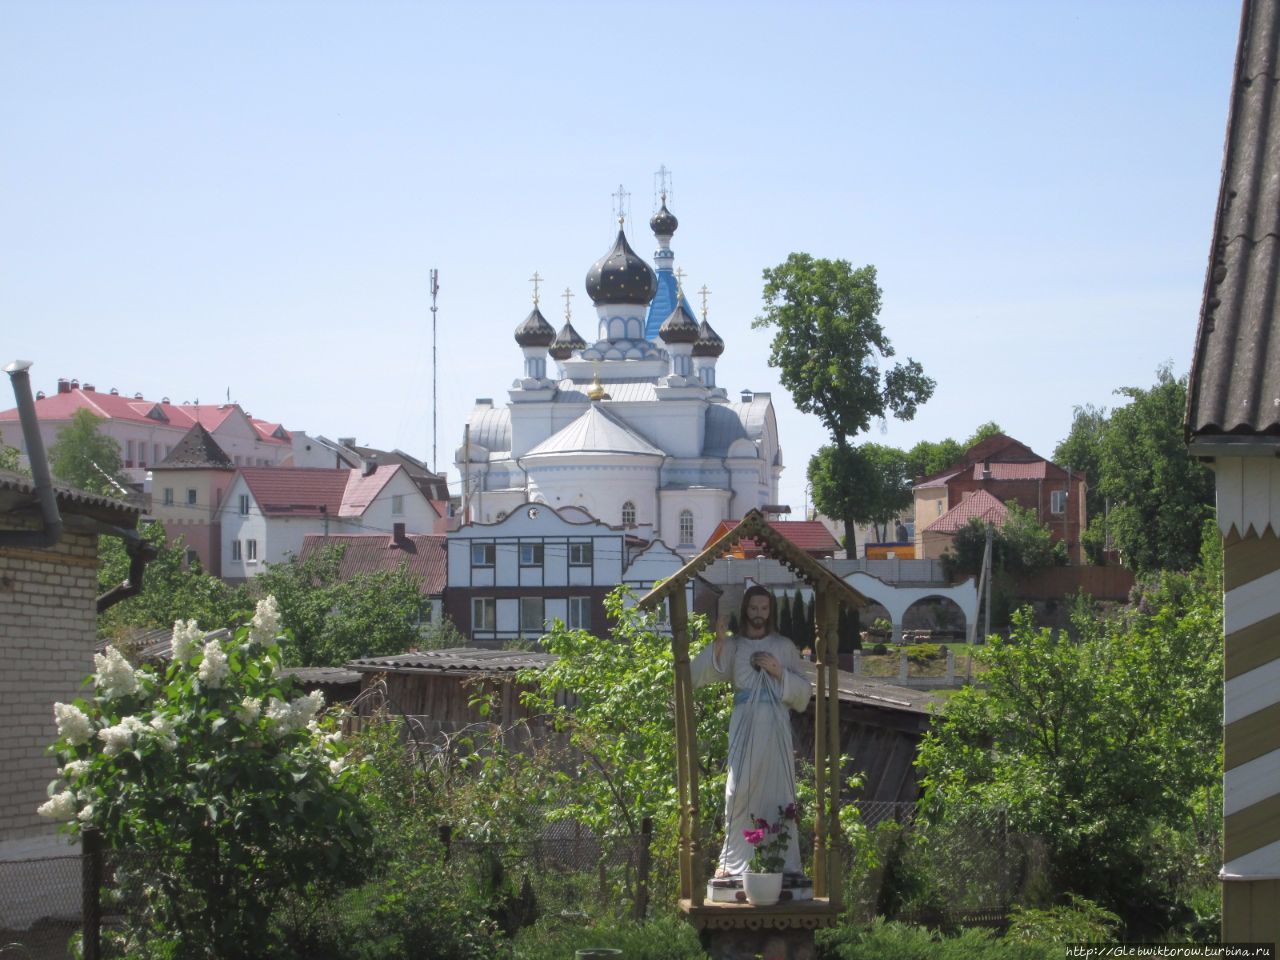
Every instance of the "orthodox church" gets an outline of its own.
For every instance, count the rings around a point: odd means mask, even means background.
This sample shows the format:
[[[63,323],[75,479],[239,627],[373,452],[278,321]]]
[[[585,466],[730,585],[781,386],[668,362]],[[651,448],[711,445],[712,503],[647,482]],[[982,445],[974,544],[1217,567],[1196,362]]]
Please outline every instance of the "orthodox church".
[[[749,509],[775,504],[783,463],[770,394],[745,391],[733,401],[716,381],[716,364],[726,345],[707,320],[705,301],[700,322],[687,301],[670,245],[679,223],[667,208],[665,195],[650,224],[657,240],[653,268],[632,250],[621,218],[614,245],[588,269],[585,286],[596,312],[596,339],[589,344],[574,328],[567,305],[564,324],[558,332],[540,312],[536,291],[532,312],[515,328],[514,339],[523,354],[523,377],[514,381],[504,407],[478,398],[455,459],[463,483],[466,518],[492,524],[526,501],[580,509],[601,522],[633,528],[642,539],[660,539],[688,556],[698,550],[722,520],[742,517]]]

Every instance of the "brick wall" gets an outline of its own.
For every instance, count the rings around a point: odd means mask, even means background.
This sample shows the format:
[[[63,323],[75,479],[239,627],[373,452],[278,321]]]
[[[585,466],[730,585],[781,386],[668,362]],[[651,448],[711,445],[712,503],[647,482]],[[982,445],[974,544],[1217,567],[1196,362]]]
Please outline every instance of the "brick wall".
[[[52,832],[52,825],[34,812],[46,797],[46,788],[57,769],[46,750],[56,734],[51,705],[56,701],[68,702],[78,696],[84,676],[91,672],[96,623],[97,563],[97,537],[78,530],[75,517],[67,517],[62,541],[50,549],[0,547],[0,771],[0,841]],[[5,517],[1,529],[21,528]]]

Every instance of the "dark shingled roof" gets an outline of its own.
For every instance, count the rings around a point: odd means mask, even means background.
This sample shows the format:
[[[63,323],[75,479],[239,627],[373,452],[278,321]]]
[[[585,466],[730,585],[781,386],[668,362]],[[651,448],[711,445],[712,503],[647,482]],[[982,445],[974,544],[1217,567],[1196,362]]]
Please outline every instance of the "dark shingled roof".
[[[179,441],[161,463],[153,465],[153,469],[221,468],[234,470],[235,466],[230,457],[224,452],[210,432],[199,423],[195,423]]]
[[[1277,285],[1280,281],[1280,103],[1277,62],[1280,51],[1280,0],[1245,0],[1235,66],[1221,183],[1196,346],[1190,378],[1186,425],[1191,440],[1227,435],[1242,437],[1264,435],[1280,441],[1280,330],[1277,323]]]
[[[58,506],[61,511],[88,516],[133,528],[142,512],[142,507],[112,498],[84,491],[55,481],[53,486]],[[30,506],[33,511],[38,511],[34,480],[28,476],[0,469],[0,492],[16,495],[21,498],[30,498]]]
[[[301,561],[328,547],[339,546],[344,547],[339,574],[341,580],[347,580],[361,573],[388,572],[397,570],[403,563],[409,573],[419,579],[422,593],[427,596],[438,596],[442,594],[447,581],[447,559],[444,536],[408,534],[398,541],[393,535],[325,535],[313,534],[305,536],[300,555]]]

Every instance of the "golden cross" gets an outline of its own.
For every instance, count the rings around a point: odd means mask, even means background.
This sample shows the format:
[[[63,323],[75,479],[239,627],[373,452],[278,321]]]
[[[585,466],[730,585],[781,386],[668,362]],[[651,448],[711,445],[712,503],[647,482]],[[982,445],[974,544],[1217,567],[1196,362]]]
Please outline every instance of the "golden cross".
[[[539,286],[543,279],[535,269],[534,275],[528,281],[534,284],[533,301],[534,306],[537,307],[539,303]]]
[[[705,322],[707,318],[707,301],[711,292],[705,284],[704,284],[698,292],[701,296],[702,300],[702,318]]]
[[[570,287],[566,287],[564,293],[561,295],[565,301],[565,317],[568,322],[571,318],[571,305],[570,300],[574,295],[572,292]]]

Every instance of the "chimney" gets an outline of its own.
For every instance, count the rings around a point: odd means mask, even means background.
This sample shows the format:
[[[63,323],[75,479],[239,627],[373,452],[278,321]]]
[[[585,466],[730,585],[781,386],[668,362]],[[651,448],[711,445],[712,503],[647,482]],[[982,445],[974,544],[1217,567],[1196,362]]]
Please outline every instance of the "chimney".
[[[77,378],[72,378],[70,385],[71,390],[79,389],[80,384]]]
[[[57,382],[57,394],[63,394],[71,392],[71,386],[70,381],[65,378],[59,378]]]
[[[95,388],[93,384],[89,383],[85,383],[82,389],[86,392],[95,392]]]
[[[393,524],[393,541],[398,544],[402,543],[406,540],[405,523],[401,522],[397,522]]]
[[[361,475],[366,478],[376,472],[378,466],[376,454],[361,460]]]
[[[741,402],[746,403],[750,403],[753,398],[753,391],[749,389],[741,389]]]
[[[340,437],[337,442],[340,446],[349,447],[354,447],[356,444],[356,439],[353,437]]]

